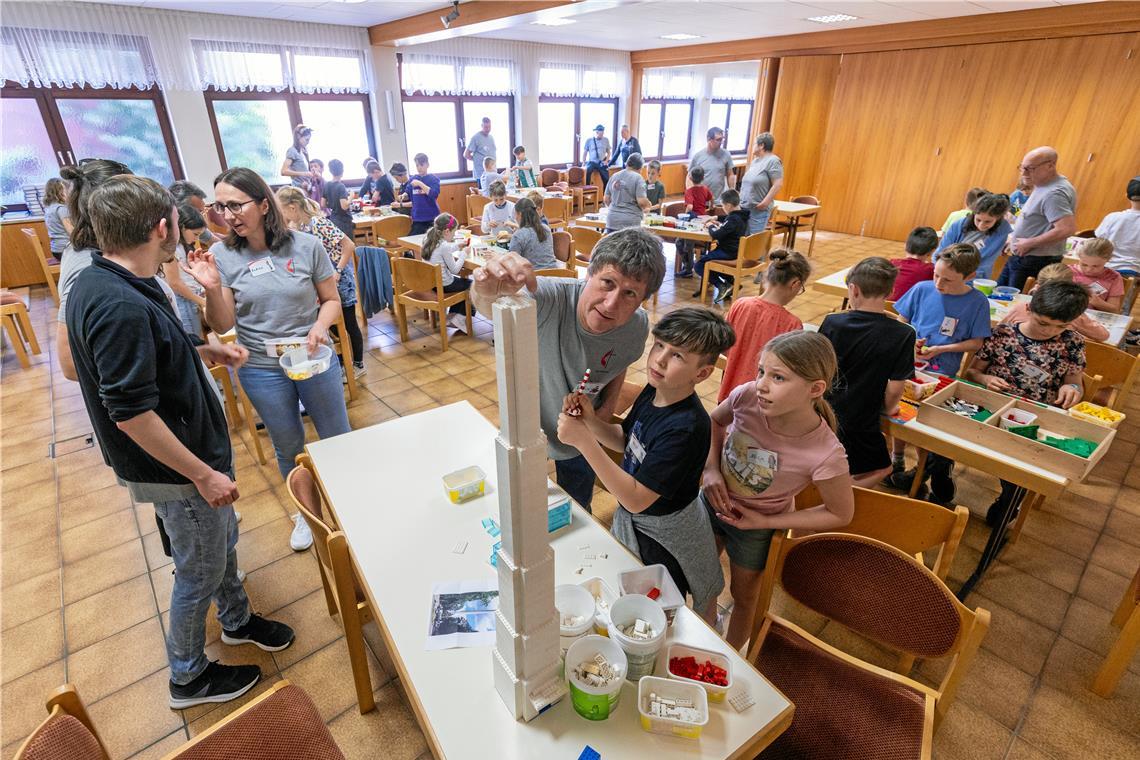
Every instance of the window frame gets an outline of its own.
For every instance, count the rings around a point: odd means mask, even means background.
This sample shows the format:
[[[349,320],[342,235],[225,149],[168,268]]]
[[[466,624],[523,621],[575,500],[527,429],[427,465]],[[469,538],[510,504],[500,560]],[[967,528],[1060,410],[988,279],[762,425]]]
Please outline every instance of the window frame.
[[[220,163],[224,171],[230,167],[226,159],[223,145],[214,108],[214,102],[230,100],[262,100],[266,101],[279,100],[285,101],[291,124],[290,129],[294,125],[303,123],[301,116],[302,101],[314,100],[335,101],[356,101],[362,104],[366,134],[371,156],[377,156],[375,134],[373,126],[370,97],[368,93],[299,93],[287,90],[277,91],[228,91],[218,90],[212,86],[203,92],[214,141]],[[347,176],[341,179],[346,185],[363,184],[365,177],[353,178]],[[270,185],[275,188],[283,185]],[[353,162],[354,167],[359,162]]]
[[[638,105],[638,114],[643,104],[657,104],[661,105],[659,122],[657,131],[656,152],[652,154],[647,153],[643,156],[647,161],[652,159],[662,161],[688,160],[688,152],[692,145],[693,119],[695,100],[690,98],[642,98]],[[686,153],[678,155],[663,155],[664,131],[666,108],[670,104],[687,104],[689,108],[689,114],[686,141],[685,139]],[[644,124],[639,124],[639,131],[644,136]],[[643,138],[639,138],[644,149],[645,143]]]
[[[176,181],[185,179],[185,173],[166,106],[164,92],[157,86],[146,89],[131,87],[118,88],[81,86],[73,88],[24,86],[14,83],[7,83],[0,90],[0,98],[23,98],[35,100],[52,144],[59,167],[76,164],[76,157],[56,101],[68,99],[149,100],[153,104],[162,137],[170,163],[172,175]],[[28,211],[27,205],[22,203],[4,205],[5,210]]]
[[[729,150],[730,154],[735,156],[744,155],[748,153],[751,126],[755,107],[755,100],[745,99],[714,98],[710,102],[713,104],[722,104],[726,106],[726,117],[725,124],[723,128],[727,134],[730,130],[733,105],[742,105],[746,104],[749,106],[748,121],[746,128],[745,148],[737,150]]]
[[[463,117],[463,105],[470,103],[504,103],[508,106],[509,138],[508,153],[517,143],[515,139],[515,95],[484,96],[464,95],[425,95],[419,90],[410,95],[401,89],[401,119],[403,119],[403,104],[409,102],[441,102],[452,103],[454,112],[457,138],[456,148],[459,167],[466,167],[469,162],[463,155],[466,149],[468,136]],[[440,180],[453,179],[472,179],[474,168],[465,171],[461,168],[458,172],[434,173]],[[411,169],[412,157],[408,155],[409,169]]]
[[[540,95],[538,101],[540,105],[545,102],[569,102],[574,104],[574,143],[573,166],[582,166],[581,159],[584,141],[581,119],[581,104],[586,103],[604,103],[613,105],[613,121],[609,134],[611,138],[611,146],[614,146],[619,132],[619,122],[620,98],[616,96],[612,97],[592,96],[568,96]],[[539,171],[546,168],[564,168],[565,164],[560,163],[538,164]],[[539,151],[536,147],[536,158]]]

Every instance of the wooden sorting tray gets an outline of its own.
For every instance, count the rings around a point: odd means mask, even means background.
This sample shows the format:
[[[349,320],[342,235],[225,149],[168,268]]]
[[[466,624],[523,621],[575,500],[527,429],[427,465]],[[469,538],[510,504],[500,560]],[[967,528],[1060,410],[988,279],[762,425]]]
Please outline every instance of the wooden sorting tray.
[[[1115,430],[1072,417],[1063,410],[1022,400],[959,381],[955,381],[918,404],[918,421],[985,447],[1000,451],[1015,458],[1055,472],[1075,481],[1082,481],[1105,454],[1115,436]],[[1038,416],[1036,423],[1044,431],[1065,437],[1076,437],[1096,442],[1098,448],[1086,459],[1002,429],[998,423],[1003,414],[1014,408],[1026,410]],[[981,422],[955,414],[941,406],[944,401],[953,397],[981,406],[994,413],[986,421]]]

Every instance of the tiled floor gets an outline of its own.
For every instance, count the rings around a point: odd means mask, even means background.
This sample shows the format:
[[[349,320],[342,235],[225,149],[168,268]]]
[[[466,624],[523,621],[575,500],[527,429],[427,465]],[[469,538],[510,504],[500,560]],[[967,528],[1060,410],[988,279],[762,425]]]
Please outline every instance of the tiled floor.
[[[43,701],[52,689],[68,680],[77,685],[115,758],[160,756],[234,709],[231,704],[176,712],[167,709],[167,668],[162,640],[172,578],[148,505],[133,505],[94,449],[78,448],[73,438],[90,430],[76,385],[63,378],[52,355],[55,311],[42,288],[34,291],[33,320],[46,353],[23,371],[8,348],[3,356],[2,451],[2,756],[6,759],[43,716]],[[1029,518],[1022,541],[1007,551],[969,601],[993,612],[992,628],[934,745],[939,758],[1134,758],[1140,755],[1140,662],[1134,662],[1111,701],[1092,696],[1086,686],[1116,632],[1107,622],[1140,558],[1140,401],[1133,397],[1113,448],[1089,479]],[[363,716],[357,713],[341,628],[326,612],[314,558],[290,551],[287,497],[274,465],[257,466],[245,433],[236,443],[242,521],[239,562],[248,573],[247,588],[257,610],[292,624],[298,633],[294,647],[273,655],[248,647],[222,652],[216,621],[209,622],[210,655],[260,664],[268,683],[284,676],[309,692],[348,757],[407,758],[427,757],[426,747],[374,629],[370,630],[378,710]],[[401,345],[393,320],[386,314],[372,319],[361,397],[348,408],[354,427],[464,399],[493,417],[497,405],[489,322],[478,320],[475,337],[455,337],[447,354],[440,353],[438,336],[417,321],[411,342]],[[869,255],[902,255],[897,243],[821,232],[812,261],[822,276]],[[969,470],[959,476],[961,502],[979,514],[997,492],[994,479]],[[976,561],[987,535],[979,519],[973,519],[950,577],[955,588]],[[804,321],[818,322],[839,300],[807,291],[791,307]],[[692,300],[693,281],[667,279],[655,314]],[[833,625],[821,635],[875,661],[884,654]],[[612,514],[613,500],[599,492],[595,512],[605,520]],[[939,668],[924,663],[918,671],[923,678],[938,678]],[[699,390],[710,405],[717,388],[711,381]],[[643,364],[631,369],[630,380],[644,382]],[[66,454],[46,458],[53,439]]]

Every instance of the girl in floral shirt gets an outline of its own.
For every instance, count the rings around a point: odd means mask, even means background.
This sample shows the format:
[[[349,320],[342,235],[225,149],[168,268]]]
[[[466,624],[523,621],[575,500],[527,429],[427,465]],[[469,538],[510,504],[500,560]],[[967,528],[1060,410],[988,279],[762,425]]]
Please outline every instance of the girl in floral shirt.
[[[298,188],[286,186],[278,190],[277,197],[286,220],[293,229],[316,236],[328,253],[336,269],[337,287],[341,302],[343,319],[351,346],[354,377],[359,377],[366,371],[363,361],[363,337],[354,311],[357,300],[353,265],[355,245],[335,224],[322,214],[319,205]]]

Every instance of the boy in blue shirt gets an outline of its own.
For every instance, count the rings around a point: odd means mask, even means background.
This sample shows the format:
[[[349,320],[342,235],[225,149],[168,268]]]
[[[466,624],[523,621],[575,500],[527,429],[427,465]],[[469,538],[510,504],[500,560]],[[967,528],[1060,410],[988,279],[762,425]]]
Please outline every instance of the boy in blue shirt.
[[[973,245],[962,243],[949,246],[942,252],[935,266],[934,279],[917,284],[895,303],[895,309],[903,320],[913,326],[918,340],[918,357],[929,362],[929,371],[949,376],[957,376],[964,352],[977,352],[991,333],[989,303],[986,295],[972,287],[967,281],[976,272],[981,260],[979,252]],[[952,477],[953,461],[930,453],[925,473],[930,478],[931,500],[946,505],[953,501],[955,489]],[[894,472],[887,482],[894,487],[908,491],[914,478],[913,471],[903,472],[903,456],[905,445],[896,440],[893,458]]]
[[[692,593],[695,610],[705,610],[724,587],[724,577],[708,512],[697,498],[704,464],[697,452],[707,452],[711,442],[711,420],[694,388],[714,372],[716,359],[736,342],[733,330],[721,316],[703,307],[683,307],[670,312],[656,324],[647,361],[647,384],[620,425],[596,418],[591,404],[580,403],[583,397],[573,392],[565,400],[557,431],[558,439],[580,451],[605,487],[619,502],[611,532],[645,563],[665,565],[682,594]],[[625,452],[620,467],[604,450]]]

